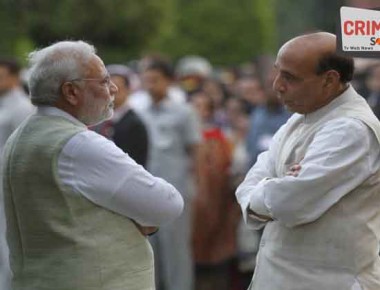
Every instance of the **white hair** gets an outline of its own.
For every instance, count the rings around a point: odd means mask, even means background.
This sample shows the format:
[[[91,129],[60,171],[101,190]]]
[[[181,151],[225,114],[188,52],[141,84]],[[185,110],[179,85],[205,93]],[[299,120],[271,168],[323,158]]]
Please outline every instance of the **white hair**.
[[[64,82],[79,78],[81,78],[84,74],[85,65],[96,52],[95,47],[83,41],[61,41],[39,50],[34,51],[29,54],[30,71],[29,86],[31,100],[34,105],[53,105],[61,95],[61,87]]]

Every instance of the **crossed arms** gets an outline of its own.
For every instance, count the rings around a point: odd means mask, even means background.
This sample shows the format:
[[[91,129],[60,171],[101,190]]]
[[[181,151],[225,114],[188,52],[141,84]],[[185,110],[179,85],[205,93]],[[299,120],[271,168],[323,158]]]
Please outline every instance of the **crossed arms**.
[[[275,170],[279,136],[284,133],[284,129],[280,130],[274,138],[273,143],[269,150],[260,155],[257,162],[248,173],[245,179],[236,192],[237,199],[242,208],[244,218],[248,225],[257,229],[262,228],[269,221],[276,220],[288,227],[293,227],[315,221],[344,196],[361,184],[366,179],[379,169],[379,145],[373,133],[365,124],[358,120],[347,118],[339,118],[327,123],[315,135],[303,159],[298,161],[290,166],[284,176],[277,176]]]

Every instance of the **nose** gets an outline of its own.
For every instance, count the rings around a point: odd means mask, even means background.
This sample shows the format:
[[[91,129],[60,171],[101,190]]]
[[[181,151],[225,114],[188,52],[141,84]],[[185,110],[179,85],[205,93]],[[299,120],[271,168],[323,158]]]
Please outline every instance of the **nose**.
[[[117,94],[118,90],[118,88],[112,80],[110,82],[110,93],[113,94]]]

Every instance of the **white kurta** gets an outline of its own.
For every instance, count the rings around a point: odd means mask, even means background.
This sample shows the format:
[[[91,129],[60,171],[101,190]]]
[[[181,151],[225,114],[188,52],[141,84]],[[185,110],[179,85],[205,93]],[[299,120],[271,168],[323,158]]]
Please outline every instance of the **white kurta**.
[[[76,193],[83,196],[98,205],[132,219],[143,226],[161,226],[173,220],[179,216],[183,208],[183,200],[180,194],[171,184],[160,178],[153,176],[121,150],[111,141],[93,131],[87,130],[73,136],[64,146],[58,158],[58,171],[60,180],[62,184]],[[37,114],[59,116],[81,123],[79,121],[67,113],[54,107],[40,107]]]
[[[380,124],[366,103],[350,86],[343,94],[324,107],[308,115],[294,114],[288,122],[277,132],[268,151],[260,155],[258,160],[238,189],[236,195],[241,206],[245,220],[254,229],[265,227],[259,251],[256,271],[250,289],[283,290],[315,290],[319,289],[346,290],[354,289],[377,290],[380,285],[380,261],[378,255],[378,241],[380,237],[380,158]],[[298,177],[285,175],[290,167],[298,162],[302,167]],[[249,209],[259,214],[271,216],[274,221],[266,222],[247,213]]]
[[[345,195],[355,188],[371,175],[380,170],[380,146],[373,132],[362,122],[356,119],[348,118],[339,118],[329,122],[315,135],[312,145],[308,148],[307,153],[301,162],[302,169],[298,177],[288,176],[277,178],[275,172],[275,162],[278,151],[278,143],[274,142],[270,150],[261,154],[258,161],[248,173],[245,181],[240,186],[237,194],[239,199],[249,198],[249,208],[259,214],[272,217],[288,226],[293,226],[316,220]],[[262,227],[265,223],[257,224],[258,219],[251,215],[247,220],[252,223]],[[309,115],[303,118],[307,122]]]

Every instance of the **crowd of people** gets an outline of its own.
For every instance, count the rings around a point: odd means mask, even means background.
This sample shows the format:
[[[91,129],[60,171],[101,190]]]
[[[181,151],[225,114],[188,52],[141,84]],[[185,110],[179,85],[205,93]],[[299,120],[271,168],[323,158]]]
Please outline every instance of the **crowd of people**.
[[[73,255],[65,265],[72,270],[55,279],[45,277],[51,285],[62,283],[68,287],[90,287],[96,280],[98,259],[89,255],[84,245],[107,248],[98,251],[108,269],[103,279],[111,279],[115,290],[123,283],[122,279],[129,279],[132,286],[124,289],[152,289],[139,280],[149,279],[149,273],[154,267],[157,290],[209,290],[214,289],[237,290],[247,289],[255,269],[263,227],[252,230],[246,226],[235,193],[248,171],[257,162],[259,154],[269,149],[275,133],[291,116],[273,89],[276,73],[274,68],[275,58],[265,56],[240,66],[220,69],[212,66],[207,59],[197,56],[185,57],[174,63],[162,55],[146,55],[134,65],[127,66],[128,62],[103,66],[99,58],[93,58],[95,52],[86,44],[72,44],[68,43],[49,51],[37,51],[32,58],[30,87],[23,83],[20,66],[12,59],[0,59],[0,150],[4,151],[4,144],[13,131],[30,115],[39,116],[25,124],[18,141],[28,146],[9,147],[6,151],[7,162],[19,154],[30,158],[31,166],[20,159],[21,165],[38,168],[33,175],[15,164],[6,166],[4,175],[26,181],[13,189],[11,180],[5,187],[15,195],[0,203],[1,240],[0,289],[10,289],[10,272],[5,234],[4,202],[13,218],[7,224],[31,223],[31,229],[23,228],[8,232],[8,241],[13,240],[12,252],[27,254],[26,260],[14,259],[12,269],[19,269],[29,258],[29,274],[14,283],[21,289],[28,283],[37,289],[49,289],[32,278],[34,271],[58,273],[62,270],[55,264],[66,255]],[[365,65],[352,83],[365,98],[377,117],[380,118],[380,62],[374,61]],[[78,98],[83,81],[89,86],[96,82],[107,87],[108,93],[115,96],[107,106],[114,109],[113,117],[100,123],[89,112],[97,112],[105,104]],[[67,59],[76,54],[78,63],[86,58],[86,70],[94,73],[83,76],[72,70],[70,79],[54,87],[60,72],[44,70],[49,62],[66,55]],[[49,238],[43,245],[48,250],[51,243],[62,243],[63,250],[55,257],[48,257],[45,266],[32,259],[45,254],[32,247],[38,242],[38,234],[47,234]],[[148,245],[122,245],[127,235],[136,235],[132,228],[134,224],[148,238],[154,252],[154,266],[146,267],[144,258],[150,261]],[[69,239],[78,240],[87,239],[77,250],[70,247]],[[27,132],[51,126],[46,134],[32,136]],[[60,111],[51,109],[53,103],[82,123],[78,124]],[[16,195],[27,187],[31,197],[23,201]],[[32,178],[40,178],[45,173],[46,187],[33,182]],[[47,189],[55,194],[54,202],[48,202],[44,194]],[[79,222],[84,224],[78,231],[68,233],[71,225]],[[123,258],[135,261],[136,265],[131,269],[124,266]],[[114,212],[134,221],[123,225],[124,220],[115,218]],[[47,143],[46,154],[38,152],[41,141]],[[93,272],[84,282],[77,282],[86,271]],[[96,191],[100,188],[104,192],[110,192],[113,197],[105,198]],[[45,210],[34,210],[29,204],[41,203]],[[53,174],[48,172],[52,162],[59,163]],[[64,187],[70,197],[63,198],[58,194]],[[86,257],[84,262],[75,258],[79,251]],[[124,187],[131,192],[127,199],[122,195]],[[61,224],[44,224],[57,218]],[[80,202],[74,201],[73,195],[82,197]],[[116,236],[110,227],[120,228]],[[46,118],[45,124],[40,123],[41,115]],[[70,218],[65,219],[65,210],[70,213]],[[118,240],[116,244],[110,242],[110,237]],[[94,132],[106,137],[100,140]],[[65,98],[58,97],[58,88]],[[131,252],[136,251],[142,254],[138,257]],[[111,277],[119,274],[120,281]],[[107,209],[99,213],[97,207]],[[56,184],[57,174],[62,179]],[[96,224],[89,223],[92,218],[96,220]],[[86,115],[81,106],[88,108]],[[44,226],[52,229],[48,234]],[[104,119],[107,110],[98,120]],[[66,279],[75,281],[67,284]],[[92,164],[90,168],[82,164]]]

